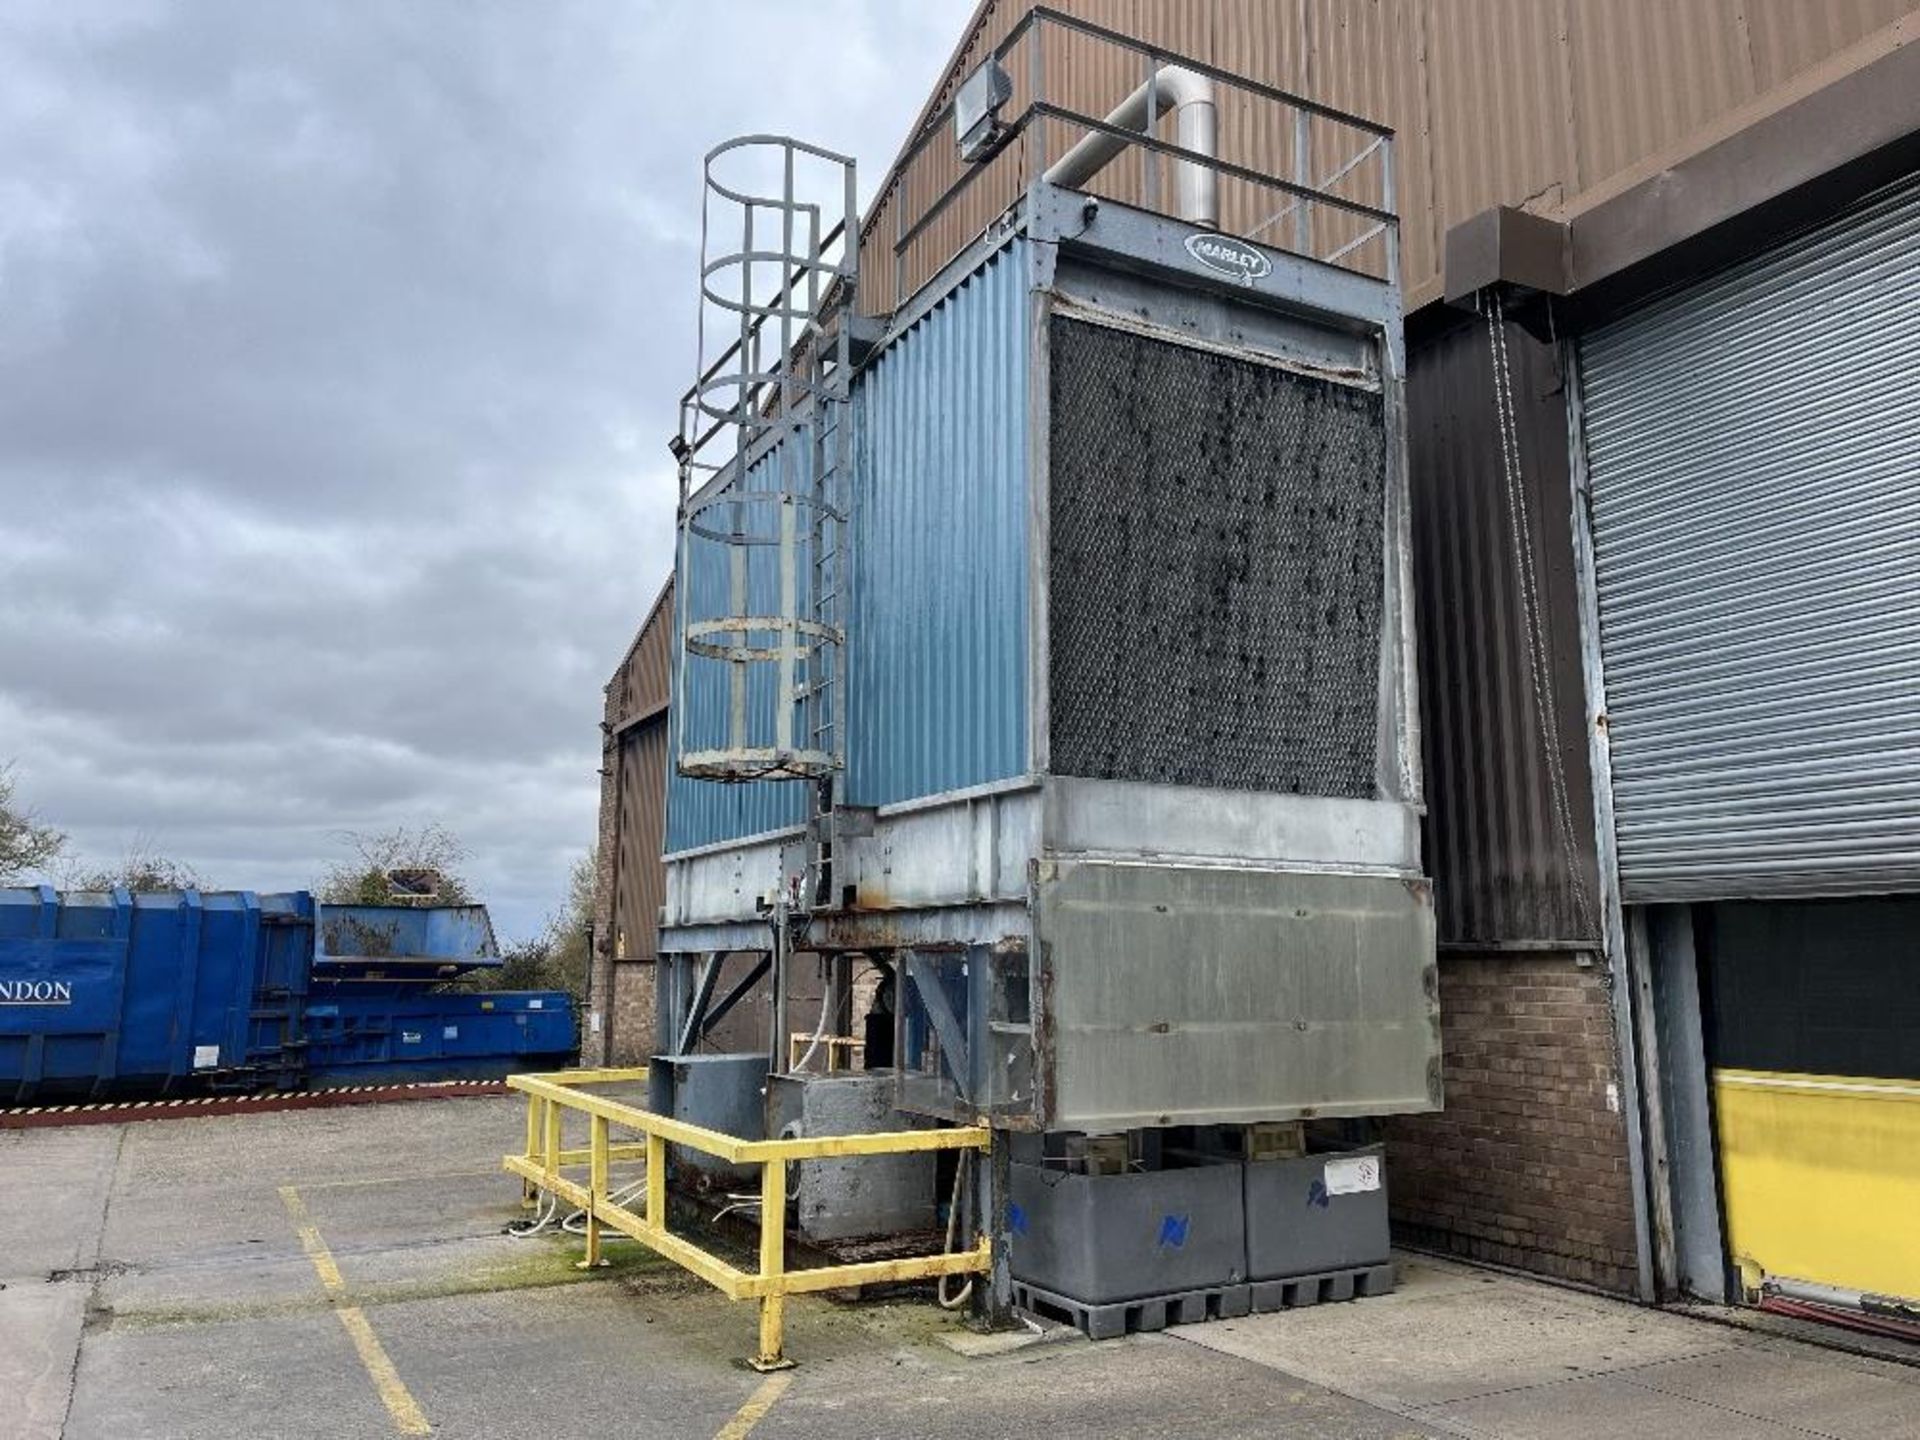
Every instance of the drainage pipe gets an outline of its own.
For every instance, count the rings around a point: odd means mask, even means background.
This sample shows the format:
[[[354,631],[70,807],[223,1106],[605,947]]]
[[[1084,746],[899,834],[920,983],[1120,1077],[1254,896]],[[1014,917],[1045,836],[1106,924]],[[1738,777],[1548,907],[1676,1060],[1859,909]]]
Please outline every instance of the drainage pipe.
[[[1176,142],[1181,148],[1217,159],[1218,114],[1212,80],[1183,66],[1162,66],[1105,119],[1112,127],[1147,133],[1150,106],[1155,117],[1170,110],[1175,114]],[[1044,173],[1047,182],[1067,188],[1081,189],[1130,145],[1130,141],[1102,132],[1090,132]],[[1181,159],[1175,163],[1178,218],[1217,229],[1219,221],[1218,174],[1212,167]]]

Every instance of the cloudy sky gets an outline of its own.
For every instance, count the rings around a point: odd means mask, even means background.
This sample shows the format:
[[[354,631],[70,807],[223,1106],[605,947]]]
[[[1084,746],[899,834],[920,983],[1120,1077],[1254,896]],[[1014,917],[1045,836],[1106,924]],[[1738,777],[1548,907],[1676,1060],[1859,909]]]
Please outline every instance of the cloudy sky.
[[[25,798],[101,865],[146,845],[226,886],[265,889],[309,884],[342,854],[339,833],[438,821],[467,843],[469,875],[505,934],[528,934],[558,901],[569,865],[594,839],[601,689],[670,562],[673,482],[665,444],[693,364],[700,154],[743,130],[783,130],[856,155],[871,189],[959,34],[971,0],[285,0],[8,0],[0,12],[0,749]]]

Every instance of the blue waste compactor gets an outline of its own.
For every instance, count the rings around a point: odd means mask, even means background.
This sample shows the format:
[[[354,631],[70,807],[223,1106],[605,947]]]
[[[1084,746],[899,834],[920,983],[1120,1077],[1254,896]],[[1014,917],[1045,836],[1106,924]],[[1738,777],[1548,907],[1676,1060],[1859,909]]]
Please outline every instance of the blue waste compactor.
[[[319,1084],[488,1077],[566,1064],[577,1046],[572,1000],[565,992],[500,992],[446,988],[449,982],[501,963],[484,906],[401,907],[321,905],[307,892],[57,892],[50,887],[0,888],[0,1102],[297,1089]]]

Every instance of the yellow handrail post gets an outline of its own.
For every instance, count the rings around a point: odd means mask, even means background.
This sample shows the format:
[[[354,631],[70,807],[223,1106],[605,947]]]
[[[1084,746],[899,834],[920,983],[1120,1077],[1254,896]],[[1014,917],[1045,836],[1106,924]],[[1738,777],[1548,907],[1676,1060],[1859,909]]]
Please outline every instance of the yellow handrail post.
[[[603,1115],[591,1115],[590,1120],[590,1143],[589,1204],[586,1209],[585,1255],[578,1268],[592,1269],[605,1263],[602,1257],[602,1236],[598,1208],[608,1195],[609,1143],[609,1122]]]
[[[553,1183],[559,1174],[562,1145],[562,1114],[559,1106],[549,1101],[545,1108],[543,1171],[546,1177],[549,1189],[553,1189]]]
[[[528,1095],[527,1100],[525,1157],[530,1164],[538,1158],[541,1133],[542,1108],[547,1102],[536,1096]],[[532,1180],[522,1178],[522,1208],[534,1208],[538,1203],[539,1188]]]
[[[756,1370],[767,1371],[789,1368],[794,1364],[783,1355],[784,1309],[785,1295],[777,1283],[784,1274],[785,1213],[786,1209],[786,1162],[782,1159],[769,1159],[762,1166],[759,1278],[776,1283],[760,1296],[759,1352],[751,1363]]]
[[[646,1134],[646,1195],[645,1224],[663,1234],[667,1228],[666,1187],[667,1171],[666,1146],[664,1138],[649,1130]]]

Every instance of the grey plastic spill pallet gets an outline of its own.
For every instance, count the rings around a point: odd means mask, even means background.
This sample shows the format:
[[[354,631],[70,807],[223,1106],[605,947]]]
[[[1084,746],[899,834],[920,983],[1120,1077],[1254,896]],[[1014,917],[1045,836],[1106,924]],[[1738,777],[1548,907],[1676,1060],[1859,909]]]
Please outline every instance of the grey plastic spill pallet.
[[[1101,1304],[1089,1304],[1016,1280],[1013,1284],[1014,1305],[1038,1318],[1073,1324],[1093,1340],[1116,1338],[1128,1333],[1156,1332],[1174,1325],[1194,1324],[1386,1294],[1395,1287],[1394,1265],[1386,1263],[1311,1275],[1199,1289]]]

